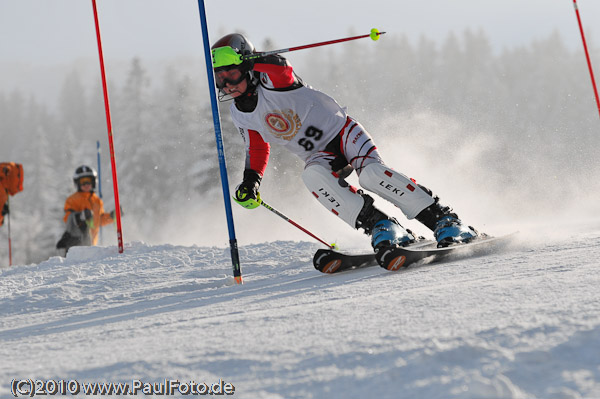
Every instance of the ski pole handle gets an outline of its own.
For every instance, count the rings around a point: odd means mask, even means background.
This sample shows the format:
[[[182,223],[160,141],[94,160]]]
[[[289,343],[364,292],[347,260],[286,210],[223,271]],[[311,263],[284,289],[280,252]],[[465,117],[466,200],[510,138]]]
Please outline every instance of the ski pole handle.
[[[310,236],[325,245],[331,249],[335,249],[337,248],[335,244],[329,244],[312,233],[289,218],[266,203],[260,198],[259,202],[262,206],[274,213],[291,224]]]
[[[264,57],[270,55],[278,54],[300,50],[310,48],[328,45],[338,43],[370,37],[372,40],[377,41],[381,35],[385,34],[387,32],[379,32],[376,28],[372,28],[370,34],[356,36],[333,40],[321,42],[277,50],[255,53],[250,55],[242,56],[242,60],[250,60]]]

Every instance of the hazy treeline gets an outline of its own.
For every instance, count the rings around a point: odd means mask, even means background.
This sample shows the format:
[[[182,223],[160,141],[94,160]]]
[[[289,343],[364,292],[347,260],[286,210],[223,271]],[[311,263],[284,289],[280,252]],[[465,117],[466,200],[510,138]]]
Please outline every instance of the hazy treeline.
[[[405,37],[388,35],[376,43],[361,41],[311,50],[302,55],[288,55],[297,72],[307,83],[332,95],[370,130],[392,126],[383,121],[408,120],[416,114],[437,115],[465,126],[462,135],[427,137],[422,143],[437,142],[441,151],[455,152],[486,137],[494,142],[482,162],[487,174],[506,186],[525,183],[533,193],[559,193],[560,189],[548,191],[549,175],[564,188],[588,183],[575,176],[598,177],[598,155],[600,144],[600,124],[583,51],[566,49],[558,34],[522,47],[493,52],[484,32],[467,31],[460,35],[451,34],[443,44],[437,44],[424,37],[417,43],[410,43]],[[109,86],[120,196],[128,233],[126,240],[166,237],[164,226],[178,225],[172,220],[203,205],[222,200],[212,118],[202,59],[195,73],[183,72],[172,66],[159,76],[148,74],[143,60],[133,58],[123,82]],[[61,234],[64,199],[74,190],[70,176],[79,164],[88,164],[96,168],[96,140],[102,145],[102,191],[107,211],[114,208],[104,105],[99,76],[85,81],[74,67],[66,76],[54,105],[40,103],[33,94],[18,91],[0,93],[1,160],[23,163],[25,170],[25,191],[11,198],[13,263],[36,263],[54,254],[54,246]],[[243,165],[243,143],[231,124],[226,103],[220,108],[231,187],[239,182]],[[301,173],[300,161],[274,148],[268,172],[282,194],[293,196],[300,183],[284,184]],[[0,264],[7,264],[7,225],[0,228]],[[592,45],[591,56],[600,66],[600,53]],[[396,140],[391,132],[382,132],[382,141]],[[397,140],[418,138],[408,132]],[[292,169],[283,168],[284,164],[297,165]],[[115,232],[105,228],[108,238]]]

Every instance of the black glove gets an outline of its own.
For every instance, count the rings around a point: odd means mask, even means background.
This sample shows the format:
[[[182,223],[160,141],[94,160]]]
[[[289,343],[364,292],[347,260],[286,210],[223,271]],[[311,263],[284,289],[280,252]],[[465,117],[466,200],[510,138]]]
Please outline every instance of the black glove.
[[[257,200],[259,196],[258,190],[262,179],[259,173],[251,169],[246,169],[244,172],[244,179],[236,188],[234,199],[242,206],[251,209],[255,208],[260,205]]]
[[[111,218],[114,220],[115,220],[116,216],[116,211],[114,210],[113,209],[110,213]],[[121,206],[120,209],[120,213],[121,217],[125,215],[124,214]]]
[[[86,209],[82,211],[75,214],[75,220],[77,224],[82,230],[86,228],[87,228],[87,226],[86,221],[92,219],[92,213],[90,209]]]
[[[9,214],[9,210],[8,203],[5,203],[3,207],[1,212],[2,216],[4,216],[8,214]]]
[[[83,215],[84,220],[88,220],[92,219],[92,211],[90,209],[86,209],[81,212]]]
[[[246,201],[250,199],[257,199],[258,190],[260,185],[261,180],[261,176],[255,171],[251,169],[246,169],[244,172],[244,177],[242,183],[240,183],[236,189],[235,196],[236,200],[241,201]]]

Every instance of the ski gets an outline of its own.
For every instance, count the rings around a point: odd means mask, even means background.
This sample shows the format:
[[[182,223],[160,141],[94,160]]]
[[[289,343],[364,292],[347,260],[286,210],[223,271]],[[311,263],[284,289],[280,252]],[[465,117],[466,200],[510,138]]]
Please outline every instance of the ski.
[[[493,237],[485,235],[478,239],[465,244],[459,244],[438,249],[434,241],[425,240],[406,247],[389,247],[376,256],[374,253],[354,254],[346,254],[326,249],[318,249],[313,258],[313,264],[316,269],[324,273],[337,273],[342,271],[378,265],[390,271],[396,271],[427,259],[430,263],[451,258],[461,258],[487,255],[495,252],[510,244],[517,232],[503,236]]]
[[[348,253],[343,253],[330,249],[318,249],[313,258],[313,264],[316,270],[329,274],[341,272],[343,271],[378,265],[374,252],[352,254]],[[406,248],[415,248],[435,247],[436,243],[435,241],[427,240],[419,240]]]
[[[416,248],[391,247],[383,250],[377,255],[379,265],[384,268],[391,271],[396,271],[409,266],[426,259],[431,262],[436,262],[449,257],[456,258],[464,258],[469,257],[482,256],[493,253],[510,243],[513,237],[513,233],[507,236],[493,237],[485,235],[468,243],[449,246],[441,248],[433,247],[416,249]]]

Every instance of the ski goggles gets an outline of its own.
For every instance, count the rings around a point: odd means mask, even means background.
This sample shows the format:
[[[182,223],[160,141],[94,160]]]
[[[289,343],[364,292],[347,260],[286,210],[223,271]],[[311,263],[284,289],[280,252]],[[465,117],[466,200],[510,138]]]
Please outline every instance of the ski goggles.
[[[246,78],[245,73],[236,68],[226,70],[222,70],[215,73],[215,84],[218,89],[222,89],[228,84],[234,86],[240,83]]]
[[[93,184],[93,179],[89,177],[84,177],[79,180],[79,184],[82,186],[88,184]]]

